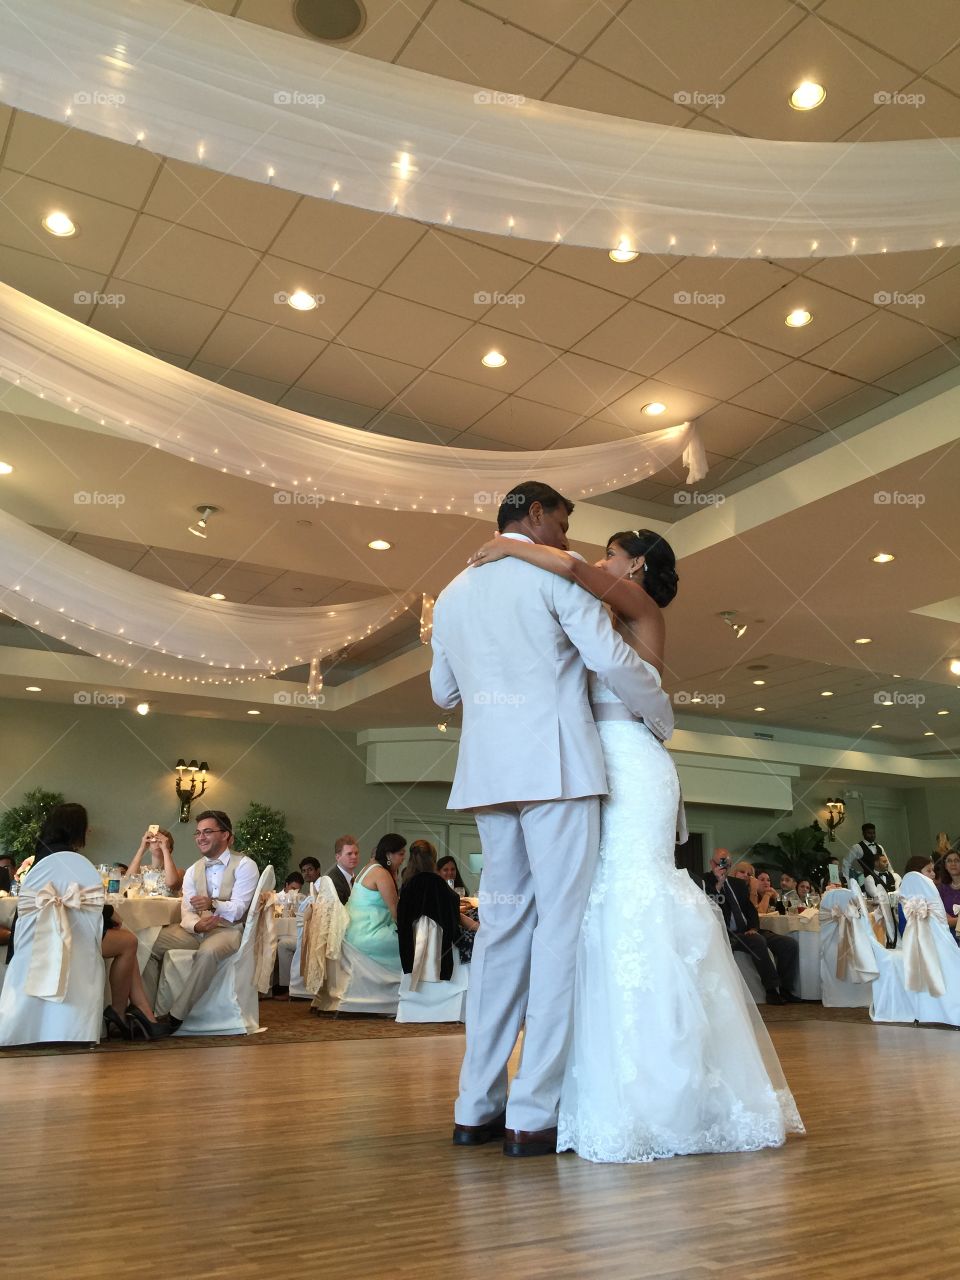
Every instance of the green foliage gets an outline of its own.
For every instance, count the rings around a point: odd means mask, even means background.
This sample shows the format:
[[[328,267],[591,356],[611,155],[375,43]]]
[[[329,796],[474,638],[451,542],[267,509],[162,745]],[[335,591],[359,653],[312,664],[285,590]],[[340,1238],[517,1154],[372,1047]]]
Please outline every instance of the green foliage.
[[[824,843],[825,830],[815,821],[809,826],[778,833],[779,845],[762,842],[755,844],[750,851],[750,857],[757,869],[790,874],[796,879],[809,879],[816,885],[821,884],[826,877],[830,855]]]
[[[64,795],[37,788],[25,794],[23,803],[8,808],[0,819],[0,847],[5,854],[13,855],[18,863],[35,852],[35,846],[41,828],[49,811],[64,802]]]
[[[249,807],[235,828],[234,848],[254,859],[261,873],[268,865],[273,865],[278,885],[282,886],[294,841],[292,835],[285,826],[285,816],[282,811],[254,802]]]

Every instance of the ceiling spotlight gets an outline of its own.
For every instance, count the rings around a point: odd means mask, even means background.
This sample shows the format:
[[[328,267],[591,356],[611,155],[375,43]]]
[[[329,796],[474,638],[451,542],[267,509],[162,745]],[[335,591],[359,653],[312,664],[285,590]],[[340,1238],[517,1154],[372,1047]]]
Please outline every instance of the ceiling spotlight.
[[[657,416],[663,414],[666,410],[667,406],[661,402],[652,402],[641,407],[641,413],[650,416]]]
[[[883,726],[879,723],[875,723],[870,726],[871,729],[879,729]]]
[[[207,504],[203,504],[194,508],[200,518],[192,525],[188,526],[188,530],[191,534],[205,540],[208,536],[206,531],[209,518],[220,511],[220,508]]]
[[[821,691],[821,697],[829,697],[834,696],[834,692],[830,690]]]
[[[218,601],[224,601],[226,598],[224,594],[220,592],[215,592],[210,594],[210,599]]]
[[[315,309],[318,304],[317,297],[302,289],[298,288],[291,293],[287,299],[288,305],[297,310],[302,311],[307,311]]]
[[[763,679],[755,679],[752,683],[756,686],[762,686],[767,682]]]
[[[941,716],[945,716],[949,714],[948,710],[942,709],[944,710],[938,710],[937,714]]]
[[[954,658],[949,661],[949,670],[952,675],[960,675],[960,658]]]
[[[150,713],[151,707],[149,702],[144,701],[137,704],[135,709],[137,714],[144,716]]]
[[[53,211],[42,219],[42,227],[51,234],[61,238],[74,236],[77,232],[77,226],[67,214],[61,211]]]
[[[13,467],[9,464],[5,462],[0,462],[0,475],[8,475],[12,473]]]
[[[501,353],[495,350],[491,350],[482,357],[481,362],[484,366],[491,368],[499,368],[504,366],[507,362],[507,358]]]
[[[740,624],[736,622],[737,613],[734,611],[721,611],[719,615],[727,625],[733,629],[737,638],[741,638],[745,633],[747,629],[747,624]]]
[[[622,238],[614,249],[610,250],[608,255],[613,262],[618,263],[628,263],[636,259],[639,255],[639,251],[632,248],[628,239]]]
[[[924,736],[935,736],[934,731],[925,731],[923,735]]]
[[[799,111],[811,110],[822,104],[826,95],[826,90],[822,85],[811,81],[804,81],[790,94],[789,103],[792,108]]]
[[[892,562],[895,558],[893,554],[882,552],[872,557],[873,562],[879,564],[884,564]]]
[[[247,713],[248,715],[257,716],[261,714],[261,711],[257,709],[248,709]]]
[[[762,712],[766,711],[765,706],[756,706],[752,709],[756,712]]]
[[[864,637],[856,638],[854,642],[857,645],[864,645],[872,643],[872,638]]]
[[[797,328],[802,327],[810,323],[812,319],[812,313],[802,308],[797,308],[788,313],[785,319],[786,326]]]
[[[369,549],[377,551],[385,551],[391,549],[392,545],[390,542],[384,539],[374,539],[367,544]]]
[[[42,691],[41,687],[37,686],[27,686],[24,691],[31,692],[40,692]]]

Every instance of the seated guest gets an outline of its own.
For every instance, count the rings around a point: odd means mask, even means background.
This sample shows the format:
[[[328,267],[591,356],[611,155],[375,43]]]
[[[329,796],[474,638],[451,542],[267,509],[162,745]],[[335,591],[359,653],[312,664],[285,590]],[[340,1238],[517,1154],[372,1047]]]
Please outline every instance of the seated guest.
[[[167,1014],[168,1023],[176,1030],[211,983],[220,962],[239,949],[244,921],[252,902],[259,876],[257,865],[252,858],[231,850],[233,835],[232,823],[225,811],[207,810],[198,815],[195,838],[202,857],[186,871],[183,882],[183,902],[180,923],[162,928],[143,973],[148,990],[155,996],[158,987],[162,960],[167,951],[185,949],[197,951],[184,987]]]
[[[780,899],[785,908],[796,907],[800,905],[799,897],[797,893],[797,880],[790,874],[784,871],[780,877],[779,889]]]
[[[875,885],[882,887],[889,893],[897,891],[900,883],[900,877],[893,871],[888,857],[885,853],[881,853],[876,858],[872,877]]]
[[[307,891],[312,893],[311,886],[321,877],[321,867],[319,862],[315,857],[307,856],[300,861],[299,865],[299,869],[304,878],[305,884]]]
[[[156,833],[146,831],[126,874],[135,875],[141,872],[142,861],[146,852],[150,851],[152,868],[163,872],[159,885],[160,892],[166,896],[178,896],[181,890],[184,874],[175,864],[173,860],[174,839],[171,833],[164,829],[158,829]]]
[[[332,881],[341,903],[346,904],[350,896],[354,877],[360,858],[359,842],[355,836],[347,834],[337,838],[334,846],[335,864],[326,874]]]
[[[442,936],[439,980],[450,980],[453,972],[453,950],[460,933],[460,916],[458,904],[444,880],[437,872],[436,849],[428,841],[420,839],[410,845],[408,862],[403,873],[397,913],[397,926],[401,964],[404,973],[412,973],[415,951],[415,925],[422,916],[431,919],[439,926]]]
[[[285,879],[283,889],[285,893],[303,897],[304,876],[298,872],[291,872]]]
[[[16,860],[11,854],[0,854],[0,870],[5,870],[9,872],[11,883],[15,878],[17,865]]]
[[[925,855],[913,855],[908,861],[904,870],[904,875],[912,871],[916,871],[935,882],[937,878],[935,872],[934,859]],[[897,911],[899,934],[903,934],[906,922],[902,907],[898,901]]]
[[[704,877],[703,886],[708,895],[716,901],[723,915],[732,949],[748,953],[761,979],[768,1003],[781,1005],[798,999],[791,993],[797,981],[799,963],[799,946],[795,937],[760,932],[757,909],[751,898],[749,881],[746,875],[729,874],[730,854],[723,848],[716,850],[711,860],[711,869]]]
[[[157,1040],[172,1033],[172,1029],[157,1020],[143,984],[137,958],[137,939],[134,933],[122,927],[122,922],[112,906],[103,907],[104,931],[101,943],[101,954],[105,960],[112,960],[109,976],[111,1002],[104,1011],[108,1037],[116,1036],[129,1040],[138,1035]],[[81,804],[66,803],[51,809],[42,827],[36,844],[34,869],[44,857],[64,851],[79,852],[85,848],[88,830],[87,810]]]
[[[779,892],[772,884],[770,873],[766,871],[761,871],[756,876],[758,904],[758,914],[765,914],[772,913],[785,914],[785,909]]]
[[[396,923],[398,902],[397,875],[405,856],[406,840],[398,834],[390,833],[381,838],[371,859],[355,879],[348,903],[349,923],[343,940],[387,969],[401,973],[400,955]]]
[[[450,855],[446,855],[437,862],[437,871],[440,876],[447,881],[452,889],[461,891],[461,895],[466,892],[466,887],[454,858]]]
[[[802,907],[813,906],[818,906],[820,901],[820,895],[814,889],[812,882],[808,879],[802,879],[797,882],[796,891],[800,906]]]
[[[958,916],[960,912],[960,854],[951,850],[945,856],[940,864],[938,889],[946,911],[950,927],[955,930]],[[960,938],[956,939],[960,944]]]

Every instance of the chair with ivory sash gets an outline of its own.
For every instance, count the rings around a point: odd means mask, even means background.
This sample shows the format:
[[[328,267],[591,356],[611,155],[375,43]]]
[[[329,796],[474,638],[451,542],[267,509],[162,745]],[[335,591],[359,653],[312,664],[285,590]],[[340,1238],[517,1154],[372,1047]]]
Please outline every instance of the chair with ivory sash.
[[[871,1001],[871,986],[880,972],[880,957],[885,953],[874,938],[859,888],[831,889],[823,895],[820,906],[820,967],[823,1007],[868,1007]]]
[[[465,1020],[466,998],[470,966],[463,964],[454,947],[452,976],[446,980],[440,979],[440,966],[443,936],[437,921],[422,915],[415,924],[415,950],[412,971],[401,978],[396,1019],[397,1023],[414,1023],[461,1022]]]
[[[273,906],[275,878],[274,867],[268,866],[261,874],[244,924],[239,949],[221,962],[210,985],[190,1011],[175,1034],[181,1036],[202,1035],[252,1034],[259,1031],[259,991],[268,989],[276,951],[276,935]],[[165,953],[158,991],[157,1008],[169,1008],[183,989],[196,952],[176,949]]]
[[[51,854],[37,862],[22,880],[15,936],[15,952],[0,993],[0,1046],[53,1042],[77,1042],[95,1044],[100,1040],[103,1012],[104,964],[101,952],[104,892],[100,876],[91,862],[81,854],[68,851]]]
[[[960,951],[948,926],[946,914],[937,886],[920,872],[909,872],[903,878],[898,898],[907,923],[897,952],[888,953],[892,963],[885,967],[875,985],[871,1016],[876,1022],[909,1022],[932,1023],[960,1026]]]

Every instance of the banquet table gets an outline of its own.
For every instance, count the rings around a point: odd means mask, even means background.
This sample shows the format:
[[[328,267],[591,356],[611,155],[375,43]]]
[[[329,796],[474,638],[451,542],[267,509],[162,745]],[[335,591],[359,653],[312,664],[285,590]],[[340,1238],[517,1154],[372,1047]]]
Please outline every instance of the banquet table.
[[[759,916],[761,930],[780,935],[796,936],[799,949],[799,973],[797,994],[804,1000],[820,1000],[822,992],[820,973],[820,930],[819,911],[811,915],[770,913]]]
[[[180,897],[159,896],[155,897],[129,898],[109,893],[106,898],[106,904],[114,906],[115,914],[125,927],[137,936],[138,950],[138,963],[142,972],[147,962],[153,946],[161,929],[166,925],[180,922],[182,901]]]

